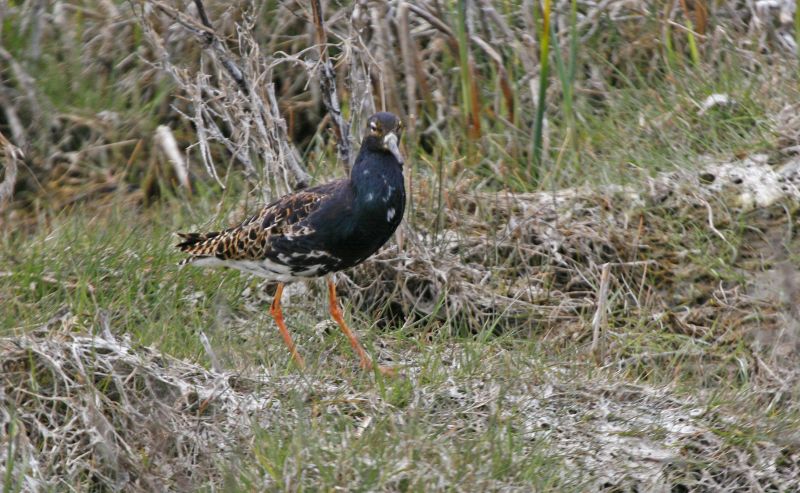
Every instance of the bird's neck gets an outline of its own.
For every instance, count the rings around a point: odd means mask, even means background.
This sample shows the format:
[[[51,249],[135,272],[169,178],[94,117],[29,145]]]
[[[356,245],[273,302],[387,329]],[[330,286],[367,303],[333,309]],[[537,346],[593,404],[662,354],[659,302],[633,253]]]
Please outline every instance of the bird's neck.
[[[361,209],[369,209],[375,207],[385,206],[389,201],[394,201],[403,196],[403,185],[402,166],[392,154],[385,152],[362,149],[351,172],[351,176],[356,202]]]

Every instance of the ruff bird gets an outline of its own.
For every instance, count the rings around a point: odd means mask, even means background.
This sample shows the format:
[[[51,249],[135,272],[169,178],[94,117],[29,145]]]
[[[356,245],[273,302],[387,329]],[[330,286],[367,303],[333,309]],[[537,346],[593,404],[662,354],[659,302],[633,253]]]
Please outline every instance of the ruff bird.
[[[403,173],[403,159],[398,146],[402,128],[401,120],[391,113],[381,112],[369,117],[367,131],[349,177],[286,195],[265,206],[257,213],[231,228],[217,232],[195,233],[178,233],[182,240],[176,247],[190,255],[180,263],[204,267],[228,267],[278,282],[270,311],[295,362],[303,369],[304,363],[285,324],[281,307],[281,298],[285,283],[326,276],[330,313],[349,340],[364,369],[373,368],[372,361],[344,320],[330,274],[355,266],[367,259],[389,240],[402,220],[405,207],[405,191]]]

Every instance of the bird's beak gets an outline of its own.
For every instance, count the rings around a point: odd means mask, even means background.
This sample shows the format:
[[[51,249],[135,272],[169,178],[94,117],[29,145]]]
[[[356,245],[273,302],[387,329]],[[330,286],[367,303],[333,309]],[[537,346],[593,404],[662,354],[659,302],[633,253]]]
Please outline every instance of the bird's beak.
[[[400,164],[404,164],[404,160],[400,152],[398,145],[398,136],[393,132],[388,132],[384,138],[383,141],[384,148],[393,154]]]

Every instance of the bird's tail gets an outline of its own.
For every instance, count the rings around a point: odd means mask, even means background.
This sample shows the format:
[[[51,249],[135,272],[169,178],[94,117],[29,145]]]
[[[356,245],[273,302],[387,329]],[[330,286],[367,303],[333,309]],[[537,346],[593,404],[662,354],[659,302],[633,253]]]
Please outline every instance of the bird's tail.
[[[201,258],[215,255],[217,241],[221,233],[219,232],[210,232],[206,233],[177,233],[182,240],[175,246],[182,251],[192,256],[183,260],[178,265],[184,265],[191,262],[199,257]]]

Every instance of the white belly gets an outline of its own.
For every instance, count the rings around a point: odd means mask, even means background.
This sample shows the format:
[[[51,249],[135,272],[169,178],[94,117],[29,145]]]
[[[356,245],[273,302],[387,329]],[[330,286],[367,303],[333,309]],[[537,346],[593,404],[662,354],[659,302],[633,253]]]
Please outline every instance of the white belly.
[[[232,268],[270,280],[282,282],[290,282],[302,279],[318,277],[322,269],[323,265],[311,265],[301,271],[292,273],[289,266],[266,259],[256,261],[248,260],[221,260],[214,257],[204,257],[192,260],[190,264],[201,267],[227,267]]]

